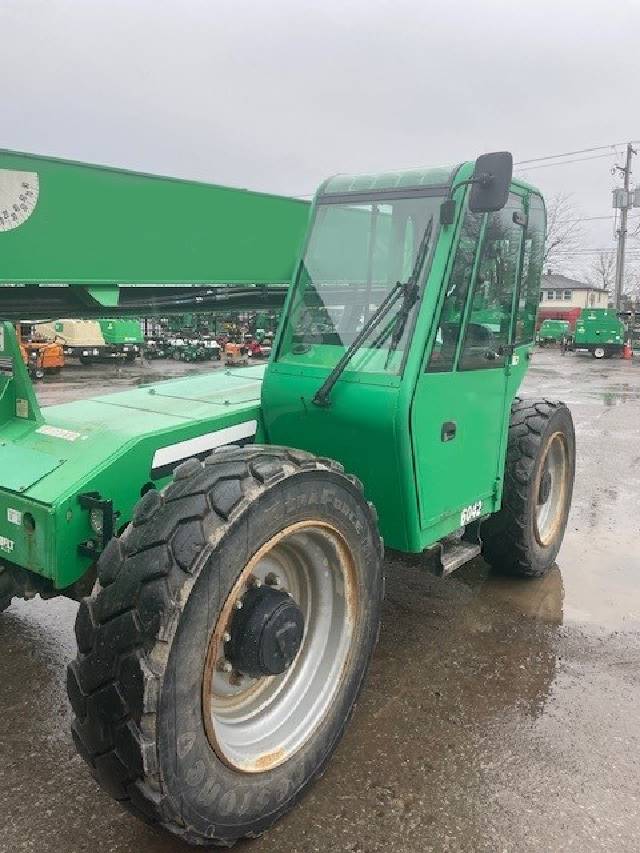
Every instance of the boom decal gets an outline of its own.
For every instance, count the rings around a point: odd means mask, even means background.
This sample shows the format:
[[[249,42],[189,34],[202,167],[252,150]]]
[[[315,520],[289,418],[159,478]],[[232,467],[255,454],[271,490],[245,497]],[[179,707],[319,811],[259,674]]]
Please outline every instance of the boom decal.
[[[158,449],[154,454],[152,465],[152,478],[156,479],[164,475],[165,470],[188,458],[201,455],[216,448],[254,438],[257,430],[257,420],[251,420],[243,423],[228,427]]]

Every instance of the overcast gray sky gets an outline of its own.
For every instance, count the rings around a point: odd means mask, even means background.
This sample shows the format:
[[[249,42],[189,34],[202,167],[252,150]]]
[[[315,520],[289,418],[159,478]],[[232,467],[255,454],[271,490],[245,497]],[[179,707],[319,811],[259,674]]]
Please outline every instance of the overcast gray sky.
[[[182,0],[0,0],[1,105],[0,147],[40,153],[287,194],[309,194],[324,177],[335,172],[380,170],[461,161],[487,150],[510,149],[517,160],[640,138],[639,83],[640,0],[562,0],[455,2],[424,0]],[[525,175],[548,194],[570,192],[584,216],[611,214],[612,155],[575,164],[532,170]],[[589,248],[611,245],[612,221],[585,223],[585,244]],[[635,175],[640,182],[640,156]]]

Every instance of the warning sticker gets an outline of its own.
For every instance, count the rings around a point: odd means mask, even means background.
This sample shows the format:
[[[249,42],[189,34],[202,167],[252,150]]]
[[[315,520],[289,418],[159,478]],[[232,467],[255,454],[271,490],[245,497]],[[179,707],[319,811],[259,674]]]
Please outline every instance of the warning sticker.
[[[69,430],[48,425],[43,425],[36,430],[37,433],[64,440],[73,442],[74,441],[81,437],[81,433]]]
[[[14,549],[15,545],[14,541],[7,538],[8,537],[0,536],[0,550],[4,551],[7,553],[12,553]]]
[[[4,351],[5,344],[4,337],[4,329],[2,325],[0,323],[0,351]]]
[[[11,523],[18,526],[22,526],[22,512],[19,511],[13,508],[7,508],[7,520]]]
[[[29,418],[29,409],[28,402],[26,399],[18,398],[16,400],[16,416],[20,418]]]

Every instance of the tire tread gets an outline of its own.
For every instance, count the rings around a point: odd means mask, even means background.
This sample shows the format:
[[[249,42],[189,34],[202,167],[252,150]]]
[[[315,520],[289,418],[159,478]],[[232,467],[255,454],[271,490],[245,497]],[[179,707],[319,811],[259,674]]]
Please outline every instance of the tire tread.
[[[202,844],[204,840],[183,824],[165,795],[156,757],[155,716],[163,668],[169,655],[169,641],[187,597],[184,588],[195,581],[188,569],[190,558],[203,561],[236,517],[275,482],[302,470],[323,469],[342,474],[339,463],[290,448],[253,446],[221,448],[203,462],[192,458],[176,468],[174,481],[162,492],[148,492],[137,506],[132,523],[119,539],[111,540],[98,561],[98,580],[91,597],[82,600],[76,624],[78,656],[68,667],[67,686],[74,714],[72,733],[77,749],[102,787],[144,822],[162,826],[189,843]],[[185,550],[194,532],[198,531],[199,555]],[[229,838],[209,838],[206,843],[230,847]],[[369,504],[369,512],[377,530],[376,510]],[[351,479],[361,492],[363,484]]]
[[[482,524],[483,552],[488,562],[503,573],[523,577],[539,577],[545,572],[534,564],[525,536],[529,507],[529,488],[534,474],[543,436],[553,415],[566,407],[564,403],[545,398],[529,400],[516,397],[512,405],[507,447],[502,505],[501,510]]]

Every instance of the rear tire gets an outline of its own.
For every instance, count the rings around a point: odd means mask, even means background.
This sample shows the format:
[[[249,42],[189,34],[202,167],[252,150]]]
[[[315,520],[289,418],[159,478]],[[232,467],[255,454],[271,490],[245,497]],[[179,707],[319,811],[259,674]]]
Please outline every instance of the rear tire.
[[[600,359],[605,358],[606,352],[605,348],[601,347],[595,347],[592,351],[593,358]]]
[[[537,577],[546,573],[553,565],[563,539],[571,503],[575,469],[575,436],[571,413],[563,403],[544,400],[526,401],[517,397],[512,407],[505,469],[502,508],[481,525],[484,558],[498,571],[522,577]]]
[[[98,581],[91,597],[82,602],[75,625],[79,654],[68,670],[68,692],[74,710],[73,735],[78,749],[105,790],[135,814],[194,844],[231,844],[240,838],[257,836],[293,807],[330,759],[353,709],[377,638],[383,589],[382,550],[374,512],[364,499],[358,480],[345,476],[339,464],[285,448],[251,446],[219,450],[203,464],[193,458],[176,469],[174,482],[162,492],[150,491],[142,498],[123,537],[112,539],[98,562]],[[238,681],[237,647],[256,597],[271,593],[283,578],[279,602],[296,603],[306,617],[298,654],[283,675],[248,677],[248,664]],[[234,659],[233,673],[224,669]],[[254,582],[265,571],[261,586]]]

